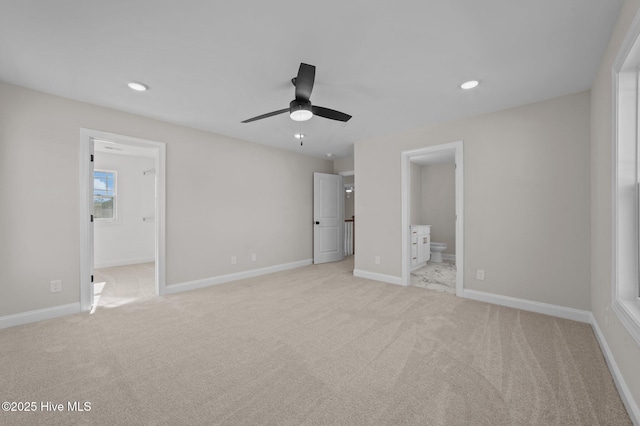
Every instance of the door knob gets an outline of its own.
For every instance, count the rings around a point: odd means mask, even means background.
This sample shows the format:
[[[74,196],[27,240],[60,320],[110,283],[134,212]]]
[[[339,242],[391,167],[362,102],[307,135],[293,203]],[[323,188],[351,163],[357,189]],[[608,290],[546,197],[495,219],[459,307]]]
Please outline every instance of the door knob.
[[[321,223],[318,221],[316,221],[315,224],[318,225]]]

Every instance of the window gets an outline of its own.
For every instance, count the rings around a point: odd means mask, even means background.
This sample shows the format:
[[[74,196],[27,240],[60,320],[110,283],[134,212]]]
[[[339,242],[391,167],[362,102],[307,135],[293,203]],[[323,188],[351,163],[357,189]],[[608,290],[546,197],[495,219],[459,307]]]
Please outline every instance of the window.
[[[640,183],[639,175],[640,165],[640,147],[638,129],[640,122],[638,103],[640,99],[639,91],[640,87],[639,71],[640,61],[640,14],[634,21],[629,32],[613,65],[614,101],[614,117],[615,133],[613,163],[614,177],[612,215],[614,241],[613,248],[613,282],[612,307],[617,316],[637,342],[640,343]]]
[[[94,192],[93,197],[94,215],[94,219],[98,221],[115,221],[117,217],[117,172],[105,170],[94,170]]]

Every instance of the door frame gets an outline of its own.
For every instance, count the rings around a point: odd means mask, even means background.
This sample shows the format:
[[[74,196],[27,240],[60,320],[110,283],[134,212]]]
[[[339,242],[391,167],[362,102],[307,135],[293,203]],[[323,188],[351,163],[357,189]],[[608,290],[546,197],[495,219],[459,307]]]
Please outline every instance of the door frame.
[[[455,181],[456,243],[456,296],[462,297],[464,288],[464,187],[463,140],[454,142],[430,146],[418,149],[401,152],[401,175],[402,199],[402,285],[408,286],[410,282],[410,268],[409,255],[411,247],[410,230],[410,213],[411,209],[410,202],[410,164],[412,158],[423,157],[430,155],[435,155],[453,151],[455,159]]]
[[[80,128],[79,154],[80,164],[80,282],[80,293],[81,311],[86,312],[90,311],[93,303],[93,295],[91,278],[93,274],[93,224],[90,219],[93,212],[93,165],[91,158],[95,139],[111,141],[127,145],[152,149],[156,151],[155,159],[156,163],[155,232],[155,246],[154,250],[155,264],[155,295],[165,295],[165,255],[166,251],[165,242],[165,212],[166,204],[165,200],[166,188],[165,172],[166,164],[166,143],[148,140],[90,129]]]

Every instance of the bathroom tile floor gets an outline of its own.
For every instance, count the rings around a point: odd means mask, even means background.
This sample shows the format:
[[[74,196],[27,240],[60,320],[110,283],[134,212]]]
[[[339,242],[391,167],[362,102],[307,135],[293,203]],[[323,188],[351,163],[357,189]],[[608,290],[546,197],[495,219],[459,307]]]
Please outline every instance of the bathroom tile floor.
[[[440,263],[428,262],[424,267],[417,269],[411,272],[410,284],[413,286],[439,291],[443,291],[455,294],[456,288],[456,266],[454,261],[448,260],[444,260]]]

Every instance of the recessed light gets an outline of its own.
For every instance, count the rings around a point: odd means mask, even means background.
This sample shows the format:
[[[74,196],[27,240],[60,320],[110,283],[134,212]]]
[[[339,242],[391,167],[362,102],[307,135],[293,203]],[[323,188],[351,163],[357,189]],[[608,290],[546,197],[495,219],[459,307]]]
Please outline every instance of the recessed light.
[[[145,91],[149,89],[149,86],[143,83],[133,81],[128,83],[128,87],[136,91]]]
[[[474,88],[478,86],[479,82],[475,80],[471,80],[463,83],[460,85],[461,88],[466,90]]]
[[[327,153],[326,155],[327,157],[331,157],[334,155],[331,153]]]
[[[293,135],[295,136],[294,137],[297,139],[302,139],[306,136],[304,134],[298,133]]]

